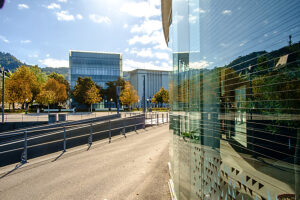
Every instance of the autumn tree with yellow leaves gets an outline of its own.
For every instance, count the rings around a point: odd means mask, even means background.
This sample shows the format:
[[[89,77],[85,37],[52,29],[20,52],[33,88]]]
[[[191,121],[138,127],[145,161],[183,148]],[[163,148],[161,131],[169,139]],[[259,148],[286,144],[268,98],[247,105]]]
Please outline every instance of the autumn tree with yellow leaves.
[[[124,87],[124,88],[121,92],[121,94],[119,98],[121,102],[123,105],[127,105],[131,110],[131,105],[138,102],[138,97],[137,92],[134,88],[130,83],[129,81],[126,81]]]
[[[49,78],[45,84],[43,84],[41,91],[37,97],[37,102],[38,102],[44,105],[61,104],[65,102],[66,102],[68,95],[67,97],[67,92],[66,87],[64,84],[60,83],[56,80],[53,78]]]
[[[6,85],[6,102],[11,103],[13,106],[13,110],[14,108],[14,104],[17,103],[21,103],[24,107],[24,104],[27,104],[33,100],[34,95],[39,89],[39,85],[36,78],[35,74],[31,71],[29,67],[25,66],[21,66],[11,75],[10,79],[7,80]]]

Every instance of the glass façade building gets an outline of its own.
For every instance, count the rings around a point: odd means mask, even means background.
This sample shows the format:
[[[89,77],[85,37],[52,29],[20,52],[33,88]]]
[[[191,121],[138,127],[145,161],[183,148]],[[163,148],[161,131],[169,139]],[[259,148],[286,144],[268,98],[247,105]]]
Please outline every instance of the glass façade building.
[[[162,0],[162,20],[166,42],[173,52],[173,72],[170,82],[170,101],[171,105],[170,118],[170,164],[171,184],[177,199],[210,199],[215,200],[226,199],[237,199],[241,200],[252,199],[300,199],[300,151],[300,1],[290,0],[239,0]]]
[[[118,79],[118,77],[122,76],[122,54],[116,53],[89,52],[85,51],[70,51],[69,54],[70,78],[70,83],[72,90],[74,87],[79,76],[80,77],[91,77],[94,82],[103,88],[107,88],[106,87],[105,83],[109,81],[114,81]]]

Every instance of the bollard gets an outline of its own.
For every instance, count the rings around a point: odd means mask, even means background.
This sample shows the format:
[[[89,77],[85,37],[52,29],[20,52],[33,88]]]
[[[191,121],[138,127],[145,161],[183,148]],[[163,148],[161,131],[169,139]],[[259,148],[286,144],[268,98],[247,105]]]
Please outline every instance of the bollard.
[[[125,126],[124,123],[125,123],[123,119],[122,124],[123,127],[122,132],[125,138],[126,138]]]
[[[159,114],[157,114],[157,127],[159,124]]]
[[[162,122],[164,125],[164,113],[162,113]]]
[[[167,116],[167,124],[169,122],[169,118],[168,115],[169,115],[168,112],[166,118]]]
[[[153,126],[152,119],[152,112],[150,116],[151,116],[151,128]]]
[[[21,163],[27,163],[27,129],[24,133],[24,151],[23,151]]]
[[[135,118],[134,123],[134,129],[137,134],[136,123],[137,120],[135,116],[134,120]]]
[[[109,143],[111,143],[111,121],[109,119]]]
[[[146,115],[144,115],[144,122],[143,127],[145,131],[145,129],[146,117]]]
[[[64,133],[63,138],[64,136],[63,147],[63,152],[66,152],[66,130],[64,125]]]
[[[92,129],[93,125],[91,122],[90,131],[90,135],[88,139],[88,145],[91,146],[92,144]]]

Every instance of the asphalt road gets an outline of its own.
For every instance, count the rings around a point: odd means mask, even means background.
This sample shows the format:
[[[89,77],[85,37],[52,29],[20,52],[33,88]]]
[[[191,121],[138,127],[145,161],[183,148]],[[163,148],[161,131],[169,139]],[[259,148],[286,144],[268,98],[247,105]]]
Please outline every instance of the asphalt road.
[[[168,184],[169,177],[167,164],[168,160],[168,144],[169,140],[168,125],[160,125],[162,126],[150,128],[122,139],[113,141],[111,144],[100,144],[96,146],[92,146],[89,151],[85,151],[67,156],[62,156],[54,162],[49,162],[32,167],[24,168],[0,179],[0,200],[27,199],[33,200],[40,199],[75,199],[89,199],[106,200],[116,199],[120,200],[125,199],[137,199],[166,200],[170,199]]]

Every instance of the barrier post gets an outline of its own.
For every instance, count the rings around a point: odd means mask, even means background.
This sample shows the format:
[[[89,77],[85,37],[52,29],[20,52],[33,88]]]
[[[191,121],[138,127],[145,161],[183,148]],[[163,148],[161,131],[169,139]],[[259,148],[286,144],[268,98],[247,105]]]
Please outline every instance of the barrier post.
[[[164,125],[164,113],[162,113],[162,122]]]
[[[22,156],[22,161],[20,162],[24,163],[22,164],[27,163],[27,131],[28,130],[24,131],[24,150]]]
[[[64,125],[64,133],[63,138],[64,136],[63,147],[63,152],[66,152],[66,130]]]
[[[122,132],[125,138],[126,138],[125,125],[125,124],[124,120],[125,122],[125,118],[122,122],[122,126],[123,126]]]
[[[109,143],[111,143],[111,121],[109,119]]]
[[[93,125],[91,121],[90,128],[90,135],[88,139],[88,143],[90,147],[92,144],[92,131]]]
[[[153,122],[152,117],[152,112],[150,116],[151,116],[151,128],[153,125],[152,120]]]
[[[134,117],[134,129],[137,134],[136,123],[137,119],[138,118]]]
[[[157,127],[159,123],[159,114],[157,114]]]
[[[169,121],[169,114],[168,112],[166,118],[167,116],[167,124]]]
[[[145,129],[146,117],[146,112],[144,115],[144,122],[143,127],[145,131]]]

